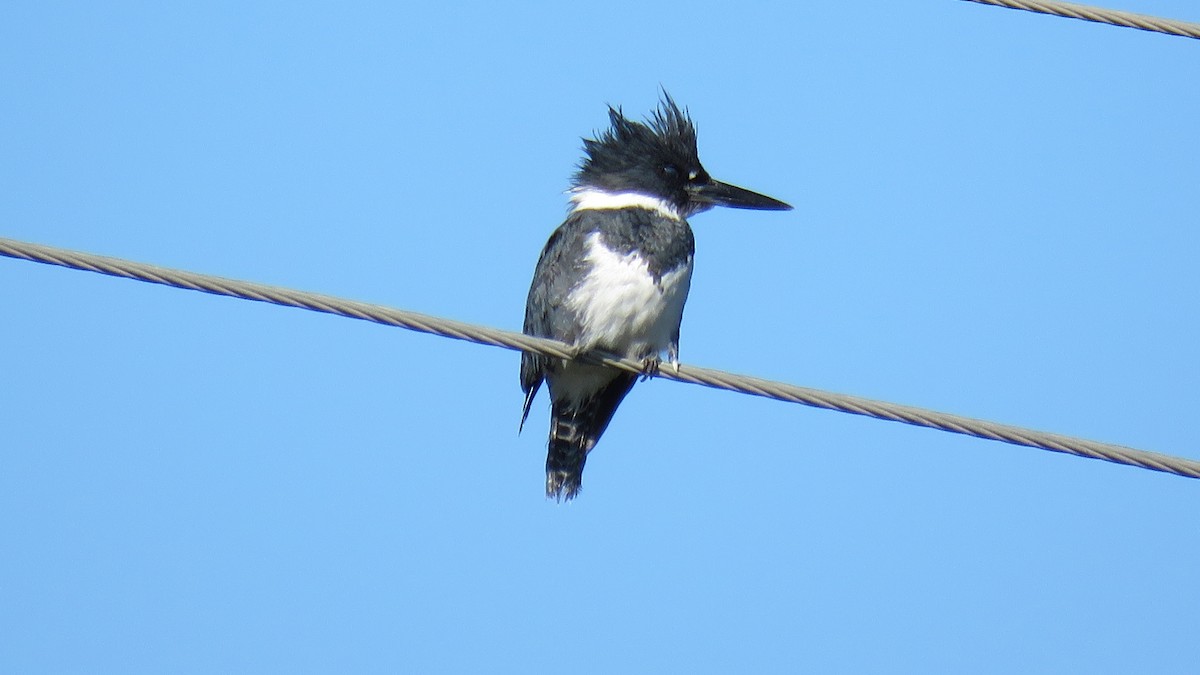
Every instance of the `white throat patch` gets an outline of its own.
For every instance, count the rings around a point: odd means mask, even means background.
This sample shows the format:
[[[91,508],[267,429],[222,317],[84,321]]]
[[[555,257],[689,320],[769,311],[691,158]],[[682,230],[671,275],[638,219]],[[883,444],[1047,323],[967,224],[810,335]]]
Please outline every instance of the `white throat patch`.
[[[633,192],[625,192],[615,193],[589,187],[570,189],[570,197],[573,211],[588,209],[616,209],[636,207],[644,208],[656,212],[665,217],[675,220],[682,220],[682,215],[675,205],[663,199]]]

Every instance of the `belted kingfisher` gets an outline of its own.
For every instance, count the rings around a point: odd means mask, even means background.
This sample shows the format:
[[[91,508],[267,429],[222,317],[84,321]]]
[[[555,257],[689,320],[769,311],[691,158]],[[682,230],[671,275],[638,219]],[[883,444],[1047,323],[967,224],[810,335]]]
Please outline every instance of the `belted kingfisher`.
[[[645,124],[628,120],[619,108],[608,107],[611,128],[594,139],[584,139],[585,156],[569,190],[571,205],[568,217],[551,235],[538,260],[527,301],[524,323],[525,334],[556,339],[573,345],[578,353],[601,350],[643,361],[643,378],[657,373],[663,350],[677,371],[680,322],[692,278],[694,239],[686,218],[717,205],[744,209],[789,210],[791,205],[711,178],[699,161],[695,128],[686,110],[682,111],[665,91],[659,108]],[[570,500],[579,493],[584,462],[639,376],[608,367],[526,353],[522,355],[520,378],[525,396],[521,428],[542,382],[547,381],[552,409],[546,472],[546,494],[558,500]]]

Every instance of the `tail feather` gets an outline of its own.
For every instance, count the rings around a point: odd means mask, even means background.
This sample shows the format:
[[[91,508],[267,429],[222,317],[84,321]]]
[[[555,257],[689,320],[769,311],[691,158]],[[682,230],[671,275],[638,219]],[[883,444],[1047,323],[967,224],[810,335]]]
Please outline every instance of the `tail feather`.
[[[636,375],[621,373],[580,405],[572,407],[565,402],[556,401],[552,402],[552,416],[549,445],[546,466],[546,492],[548,497],[561,501],[573,499],[581,490],[582,474],[587,456],[606,429],[620,403],[638,379]]]
[[[552,418],[549,446],[546,463],[546,495],[560,501],[573,499],[581,489],[582,474],[588,451],[594,446],[596,439],[589,436],[579,423],[576,415],[556,415]]]

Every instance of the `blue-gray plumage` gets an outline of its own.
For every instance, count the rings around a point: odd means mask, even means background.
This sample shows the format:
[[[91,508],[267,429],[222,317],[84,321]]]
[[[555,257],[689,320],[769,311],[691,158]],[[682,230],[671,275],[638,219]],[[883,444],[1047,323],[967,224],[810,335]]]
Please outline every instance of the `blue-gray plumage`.
[[[740,208],[779,210],[792,208],[783,202],[712,179],[699,163],[694,124],[665,93],[660,108],[646,124],[626,120],[619,109],[608,109],[612,128],[597,139],[584,139],[586,156],[576,175],[571,193],[572,211],[564,223],[551,235],[537,264],[526,307],[524,333],[571,343],[579,353],[600,349],[643,361],[645,374],[657,372],[662,352],[677,366],[680,324],[691,281],[695,239],[685,218],[716,205]],[[551,422],[546,485],[547,496],[570,500],[579,492],[585,460],[639,376],[614,369],[526,353],[522,354],[521,385],[525,394],[522,427],[541,383],[547,382],[551,399]]]

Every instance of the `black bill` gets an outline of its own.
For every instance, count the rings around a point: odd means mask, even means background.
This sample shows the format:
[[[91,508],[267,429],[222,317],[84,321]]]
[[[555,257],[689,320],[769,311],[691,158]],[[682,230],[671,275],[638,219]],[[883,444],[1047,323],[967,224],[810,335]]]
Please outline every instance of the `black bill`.
[[[693,199],[698,202],[735,208],[761,210],[792,210],[789,204],[761,194],[733,185],[713,180],[693,191]]]

